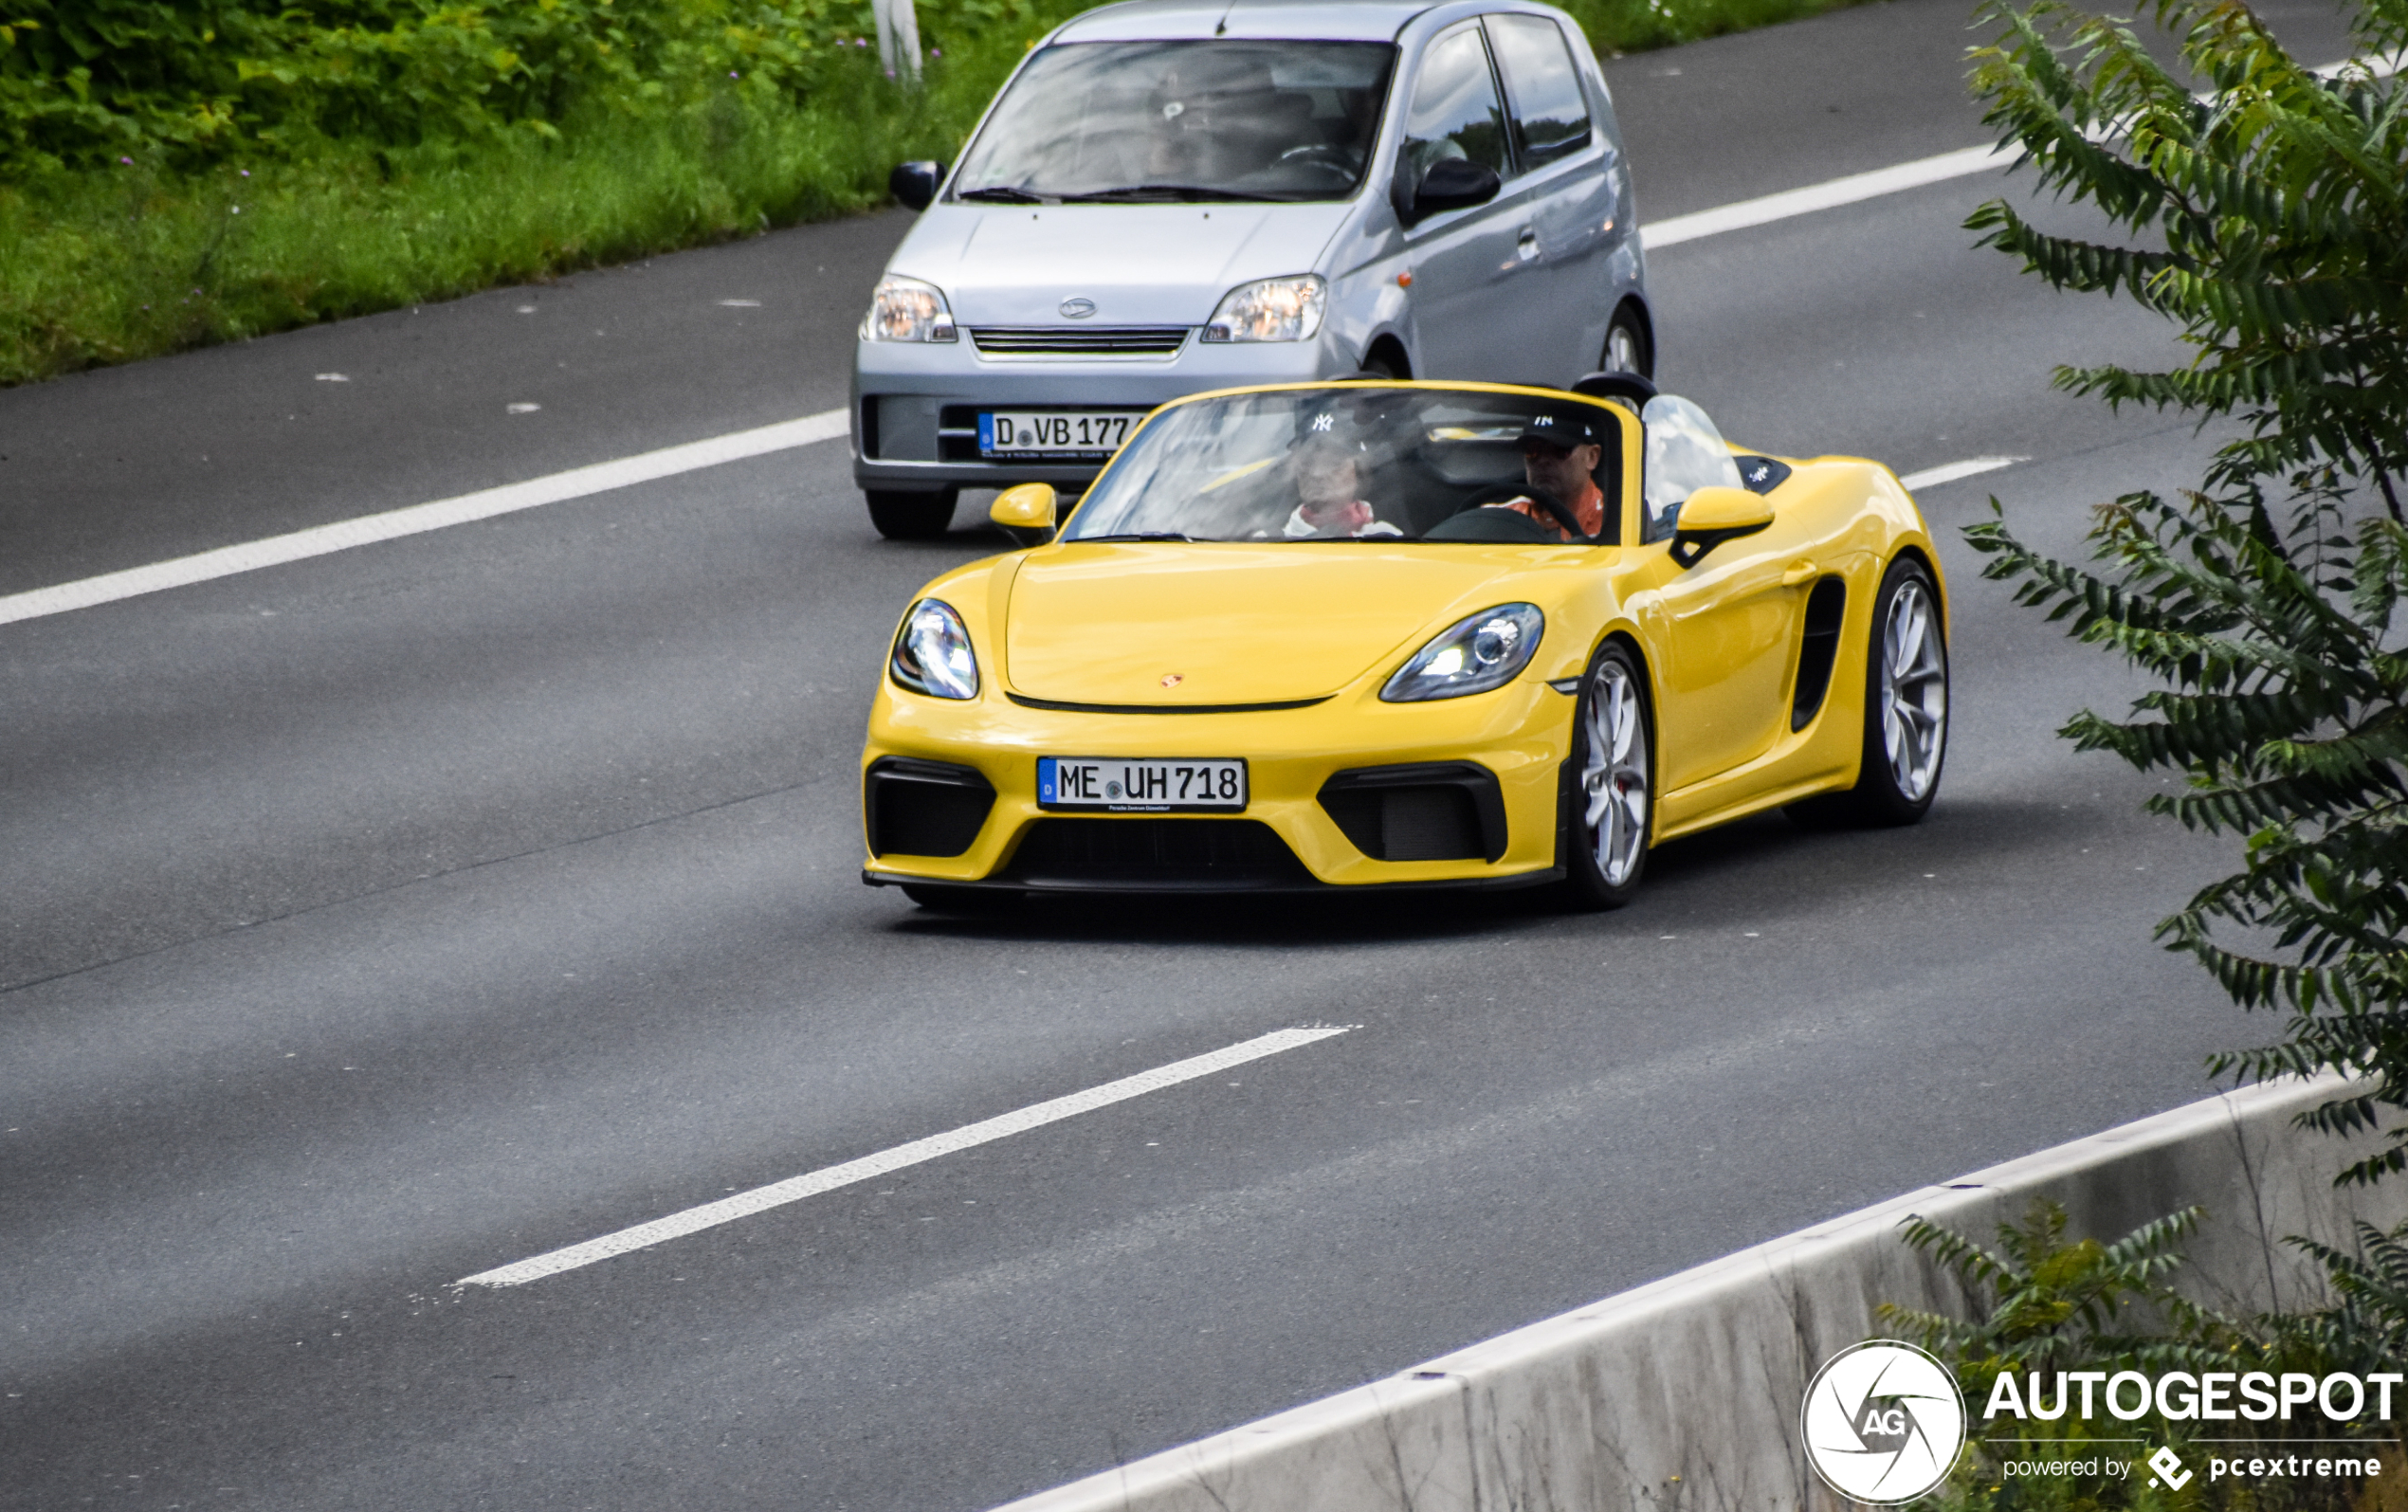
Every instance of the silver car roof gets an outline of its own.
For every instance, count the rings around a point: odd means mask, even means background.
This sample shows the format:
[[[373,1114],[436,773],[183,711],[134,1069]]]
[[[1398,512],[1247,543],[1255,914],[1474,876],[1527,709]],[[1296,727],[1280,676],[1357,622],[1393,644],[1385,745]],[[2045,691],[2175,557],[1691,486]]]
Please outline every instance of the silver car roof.
[[[1136,41],[1235,38],[1393,41],[1411,21],[1445,1],[1439,0],[1129,0],[1075,17],[1053,35],[1056,42]]]

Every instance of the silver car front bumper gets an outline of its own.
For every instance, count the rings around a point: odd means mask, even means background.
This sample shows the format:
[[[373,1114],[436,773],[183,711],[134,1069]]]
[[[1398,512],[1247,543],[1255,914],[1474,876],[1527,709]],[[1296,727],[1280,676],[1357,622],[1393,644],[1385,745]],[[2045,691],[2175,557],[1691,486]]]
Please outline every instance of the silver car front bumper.
[[[859,342],[854,368],[850,412],[854,475],[863,489],[935,491],[957,487],[999,488],[1032,481],[1082,488],[1102,469],[1103,456],[1040,461],[984,459],[978,449],[977,414],[979,410],[1124,410],[1138,414],[1190,393],[1255,384],[1313,381],[1354,373],[1358,360],[1325,330],[1318,340],[1288,343],[1203,343],[1193,328],[1169,356],[990,355],[980,353],[971,332],[951,343]]]

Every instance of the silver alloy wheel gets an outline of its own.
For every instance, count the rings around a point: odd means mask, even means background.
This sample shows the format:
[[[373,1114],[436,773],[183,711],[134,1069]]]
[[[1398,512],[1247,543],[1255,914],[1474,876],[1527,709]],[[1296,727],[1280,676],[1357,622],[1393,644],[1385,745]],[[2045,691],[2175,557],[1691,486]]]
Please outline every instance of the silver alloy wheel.
[[[1591,685],[1582,779],[1585,807],[1584,828],[1598,869],[1608,886],[1619,887],[1630,880],[1644,856],[1649,810],[1647,733],[1636,683],[1626,666],[1612,660],[1598,665]]]
[[[1637,332],[1628,323],[1617,320],[1610,328],[1607,341],[1605,366],[1608,371],[1637,374],[1641,372],[1639,343]]]
[[[1909,575],[1898,583],[1883,629],[1880,685],[1885,750],[1898,795],[1909,804],[1921,802],[1936,782],[1944,744],[1947,711],[1947,671],[1933,600],[1920,579]]]

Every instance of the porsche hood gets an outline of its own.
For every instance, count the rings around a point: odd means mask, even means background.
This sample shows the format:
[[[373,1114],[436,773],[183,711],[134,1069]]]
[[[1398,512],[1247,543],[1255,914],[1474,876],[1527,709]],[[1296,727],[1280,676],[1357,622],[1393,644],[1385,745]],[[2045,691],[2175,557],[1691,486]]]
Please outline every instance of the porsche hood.
[[[1011,588],[1003,643],[1006,684],[1025,696],[1066,702],[1170,707],[1288,701],[1329,696],[1375,670],[1387,671],[1449,622],[1498,601],[1499,581],[1530,565],[1526,556],[1474,550],[1409,550],[1357,543],[1293,545],[1150,543],[1074,545],[1026,559]]]

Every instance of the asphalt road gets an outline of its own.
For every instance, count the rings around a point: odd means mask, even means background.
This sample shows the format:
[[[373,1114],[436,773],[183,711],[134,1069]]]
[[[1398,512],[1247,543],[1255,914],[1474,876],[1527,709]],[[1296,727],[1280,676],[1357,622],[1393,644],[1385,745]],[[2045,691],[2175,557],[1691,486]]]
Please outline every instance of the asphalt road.
[[[2160,416],[2115,417],[2046,390],[2052,363],[2164,353],[2166,333],[2131,309],[2052,298],[1957,228],[1999,180],[1972,179],[1666,250],[1653,260],[1667,380],[1752,446],[1875,454],[1906,471],[1994,452],[2031,462],[1925,493],[1955,593],[1956,727],[1940,805],[1916,830],[1806,835],[1773,818],[1659,850],[1640,902],[1605,918],[1554,915],[1521,898],[1204,907],[1056,902],[1012,921],[948,921],[859,884],[854,755],[887,627],[920,580],[995,545],[976,529],[921,547],[876,540],[832,444],[0,630],[0,1507],[975,1509],[1341,1388],[1880,1197],[2201,1096],[2203,1053],[2258,1033],[2148,929],[2218,865],[2218,849],[2137,814],[2144,784],[2050,734],[2072,709],[2130,693],[2109,664],[2011,607],[1954,542],[1994,488],[2031,536],[2071,546],[2091,501],[2192,477],[2201,443]],[[40,586],[825,409],[842,401],[849,328],[903,219],[890,214],[0,394],[0,592]],[[1647,215],[1661,217],[1983,140],[1957,84],[1957,5],[1894,3],[1612,65]],[[1323,1043],[526,1287],[452,1290],[467,1274],[1287,1026],[1361,1025]],[[2307,56],[2340,57],[2338,26],[2307,5],[2273,14]]]

